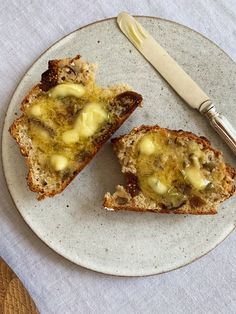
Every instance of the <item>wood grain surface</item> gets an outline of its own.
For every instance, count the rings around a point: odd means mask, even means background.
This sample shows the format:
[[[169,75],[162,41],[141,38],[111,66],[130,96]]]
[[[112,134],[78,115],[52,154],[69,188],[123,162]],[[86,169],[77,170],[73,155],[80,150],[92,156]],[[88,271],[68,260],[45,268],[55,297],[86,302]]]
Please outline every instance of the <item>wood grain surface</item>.
[[[26,289],[23,285],[20,280],[7,264],[4,261],[0,256],[0,314],[15,314],[13,313],[21,314],[39,314],[39,313],[34,302]]]

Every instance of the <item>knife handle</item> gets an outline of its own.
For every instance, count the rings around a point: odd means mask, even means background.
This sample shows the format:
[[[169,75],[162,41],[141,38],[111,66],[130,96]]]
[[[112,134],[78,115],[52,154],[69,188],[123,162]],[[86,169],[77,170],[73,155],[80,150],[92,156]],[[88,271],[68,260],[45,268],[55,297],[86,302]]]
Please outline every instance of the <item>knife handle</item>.
[[[203,111],[201,111],[209,120],[212,126],[225,142],[226,142],[236,156],[236,131],[232,125],[229,122],[226,117],[225,117],[217,111],[214,105],[215,104],[210,104],[209,106],[205,107]]]

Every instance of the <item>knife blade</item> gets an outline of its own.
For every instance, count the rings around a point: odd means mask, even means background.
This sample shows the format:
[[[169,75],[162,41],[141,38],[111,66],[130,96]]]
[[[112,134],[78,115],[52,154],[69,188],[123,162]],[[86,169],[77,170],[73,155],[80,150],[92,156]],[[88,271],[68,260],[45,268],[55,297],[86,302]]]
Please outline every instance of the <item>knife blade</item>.
[[[224,116],[218,113],[210,98],[198,85],[178,64],[158,42],[146,31],[136,19],[127,13],[123,12],[118,15],[117,20],[118,25],[121,30],[137,49],[154,67],[169,84],[179,95],[185,102],[193,108],[199,110],[202,114],[208,118],[212,126],[222,138],[227,143],[236,156],[236,131],[234,128]]]

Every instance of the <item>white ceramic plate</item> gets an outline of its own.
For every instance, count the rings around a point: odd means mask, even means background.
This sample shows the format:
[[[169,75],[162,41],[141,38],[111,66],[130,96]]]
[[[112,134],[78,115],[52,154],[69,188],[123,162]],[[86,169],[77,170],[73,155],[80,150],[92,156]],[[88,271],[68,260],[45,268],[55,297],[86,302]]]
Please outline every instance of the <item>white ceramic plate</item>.
[[[235,159],[229,150],[199,113],[188,108],[159,75],[135,49],[118,29],[114,18],[87,26],[72,33],[55,44],[40,57],[26,73],[16,90],[9,107],[6,118],[3,136],[3,161],[6,178],[11,194],[19,211],[24,219],[32,229],[47,245],[60,254],[75,263],[94,270],[114,275],[135,276],[155,274],[175,269],[192,261],[208,252],[224,239],[234,228],[236,220],[236,201],[235,197],[227,201],[220,207],[218,215],[208,216],[163,215],[150,213],[118,212],[107,212],[101,207],[103,196],[106,191],[114,191],[116,184],[123,183],[123,178],[116,158],[108,142],[90,164],[61,195],[39,202],[35,199],[36,195],[28,190],[25,179],[26,167],[15,141],[9,136],[8,128],[19,112],[19,105],[24,95],[40,79],[40,75],[46,68],[49,59],[73,56],[79,53],[87,60],[98,63],[97,80],[99,84],[108,85],[121,82],[125,82],[133,86],[134,90],[142,94],[144,99],[143,108],[137,110],[116,134],[128,132],[132,127],[142,124],[155,124],[175,129],[184,129],[209,138],[214,146],[224,151],[226,160],[235,166]],[[138,19],[148,30],[204,89],[214,100],[218,109],[226,115],[232,123],[236,121],[236,84],[236,65],[223,51],[207,39],[192,30],[178,24],[157,18],[139,17]]]

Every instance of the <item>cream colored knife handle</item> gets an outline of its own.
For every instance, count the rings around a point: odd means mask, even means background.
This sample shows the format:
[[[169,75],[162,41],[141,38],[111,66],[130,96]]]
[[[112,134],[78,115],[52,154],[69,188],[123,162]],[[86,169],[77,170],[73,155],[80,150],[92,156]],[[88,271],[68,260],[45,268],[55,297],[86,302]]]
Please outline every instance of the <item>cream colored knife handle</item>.
[[[209,104],[208,106],[204,108],[205,109],[201,111],[203,115],[205,115],[209,120],[212,126],[216,131],[228,145],[236,156],[236,131],[234,128],[224,116],[217,112],[216,108],[215,108],[214,104]]]
[[[142,26],[134,17],[122,11],[117,18],[117,22],[121,30],[141,53],[157,70],[177,93],[193,108],[197,109],[208,118],[212,126],[216,131],[229,146],[236,156],[236,132],[232,125],[227,120],[225,117],[218,113],[211,101],[209,96],[205,93],[165,50]]]

